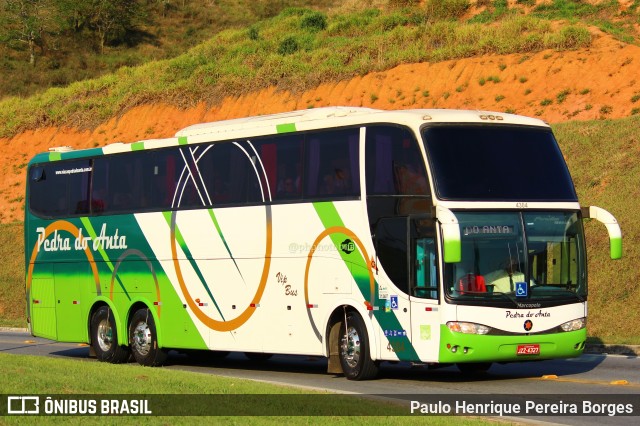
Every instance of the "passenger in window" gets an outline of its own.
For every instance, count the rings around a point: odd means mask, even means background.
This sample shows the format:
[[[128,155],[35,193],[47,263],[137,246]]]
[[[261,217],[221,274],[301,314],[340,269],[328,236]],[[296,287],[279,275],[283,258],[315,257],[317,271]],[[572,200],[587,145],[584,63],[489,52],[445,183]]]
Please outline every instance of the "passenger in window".
[[[429,195],[429,190],[425,174],[420,171],[420,166],[415,164],[394,164],[394,172],[397,184],[398,194],[405,195]]]
[[[323,187],[320,194],[337,195],[343,195],[351,193],[351,178],[348,167],[346,165],[346,161],[339,159],[332,161],[333,171],[325,175],[323,179]]]
[[[284,165],[280,165],[278,172],[279,180],[277,186],[277,193],[279,198],[292,198],[299,197],[301,193],[301,176],[300,178],[301,167],[300,163],[296,163],[295,168],[295,173],[287,172],[294,167],[288,167]]]
[[[521,270],[519,263],[514,259],[505,262],[503,267],[495,271],[485,275],[486,282],[490,285],[492,290],[496,292],[506,293],[513,292],[516,282],[521,282],[525,280],[524,274]]]
[[[287,198],[298,197],[300,194],[299,190],[296,184],[296,180],[292,177],[286,177],[283,181],[280,189],[278,194],[280,197]]]

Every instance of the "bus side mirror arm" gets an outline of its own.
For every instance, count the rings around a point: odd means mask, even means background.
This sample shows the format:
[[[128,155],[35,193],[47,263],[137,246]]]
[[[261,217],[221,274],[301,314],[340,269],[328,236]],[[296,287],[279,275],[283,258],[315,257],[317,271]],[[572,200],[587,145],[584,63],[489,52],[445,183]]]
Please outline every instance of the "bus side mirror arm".
[[[620,259],[622,256],[622,236],[621,229],[617,221],[613,215],[607,211],[599,207],[593,206],[586,208],[582,208],[582,212],[583,218],[590,218],[595,219],[604,224],[608,232],[610,240],[610,255],[611,259]]]
[[[444,250],[444,263],[456,263],[461,261],[461,239],[459,222],[454,214],[448,209],[440,206],[436,206],[436,218],[441,225],[442,234],[444,243],[443,252]]]

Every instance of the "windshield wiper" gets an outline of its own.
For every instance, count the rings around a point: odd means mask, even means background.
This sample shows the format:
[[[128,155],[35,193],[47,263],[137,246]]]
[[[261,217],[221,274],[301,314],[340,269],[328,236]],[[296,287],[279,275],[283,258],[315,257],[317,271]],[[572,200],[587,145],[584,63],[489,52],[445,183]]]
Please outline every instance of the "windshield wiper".
[[[520,302],[514,297],[512,292],[508,293],[504,292],[495,292],[495,290],[492,294],[502,295],[505,296],[514,303],[515,307],[518,307],[518,305]]]
[[[538,285],[530,287],[532,296],[536,291],[540,292],[544,292],[547,288],[556,290],[541,294],[538,294],[538,297],[550,297],[550,298],[562,296],[566,297],[568,292],[572,296],[573,296],[581,302],[585,302],[587,300],[576,291],[573,291],[565,286],[560,284],[557,285],[553,284],[549,284],[545,285]],[[563,290],[561,294],[559,290]]]

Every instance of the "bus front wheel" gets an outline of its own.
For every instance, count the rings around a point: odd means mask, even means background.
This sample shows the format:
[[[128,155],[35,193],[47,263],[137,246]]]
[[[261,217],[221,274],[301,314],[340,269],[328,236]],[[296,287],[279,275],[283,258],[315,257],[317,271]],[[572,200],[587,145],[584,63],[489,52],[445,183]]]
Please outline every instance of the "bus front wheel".
[[[116,323],[111,309],[107,306],[102,306],[92,315],[91,322],[91,344],[99,361],[114,363],[121,363],[127,361],[130,355],[129,349],[125,346],[118,345],[118,337]]]
[[[346,315],[346,327],[343,322],[339,345],[340,361],[344,375],[351,380],[365,380],[373,378],[378,374],[378,365],[371,359],[370,354],[369,340],[364,322],[358,314],[353,312]]]
[[[153,317],[149,310],[145,309],[140,309],[134,313],[131,320],[129,330],[129,339],[132,353],[136,361],[143,366],[158,366],[163,364],[167,357],[167,352],[158,347],[156,326]]]

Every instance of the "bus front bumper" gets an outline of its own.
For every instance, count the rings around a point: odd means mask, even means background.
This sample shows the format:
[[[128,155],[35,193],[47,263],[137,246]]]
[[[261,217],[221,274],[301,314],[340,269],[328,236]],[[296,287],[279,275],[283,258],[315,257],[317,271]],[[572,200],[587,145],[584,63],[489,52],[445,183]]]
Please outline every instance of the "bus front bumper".
[[[584,349],[586,341],[586,329],[568,332],[530,335],[480,335],[452,332],[446,325],[442,325],[439,353],[439,362],[444,363],[489,362],[501,362],[528,361],[561,358],[573,358],[581,355]]]

